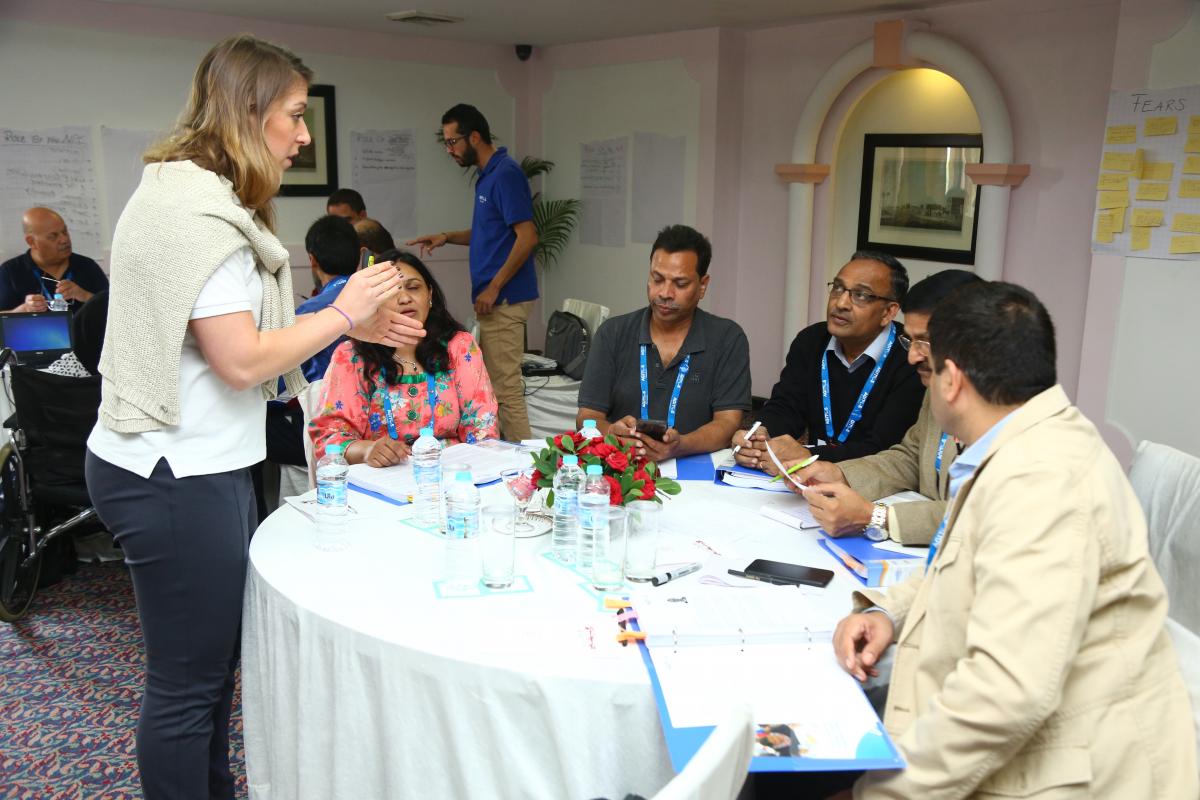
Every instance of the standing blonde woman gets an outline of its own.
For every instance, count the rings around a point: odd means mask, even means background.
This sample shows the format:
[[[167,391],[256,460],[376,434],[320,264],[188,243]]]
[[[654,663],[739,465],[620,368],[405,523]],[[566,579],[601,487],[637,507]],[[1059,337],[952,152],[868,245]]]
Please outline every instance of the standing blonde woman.
[[[147,672],[136,746],[146,798],[233,798],[227,736],[234,682],[249,536],[257,522],[249,466],[265,458],[265,402],[281,373],[292,393],[304,386],[297,365],[344,334],[395,345],[416,342],[423,333],[418,324],[380,307],[397,292],[397,271],[388,263],[353,275],[333,306],[295,319],[287,252],[274,234],[273,200],[285,169],[310,138],[303,119],[312,72],[292,53],[244,34],[220,42],[200,61],[187,106],[173,135],[147,153],[143,179],[122,214],[113,237],[108,328],[100,365],[104,388],[99,420],[88,442],[87,483],[98,512],[124,550],[131,570],[145,643]]]

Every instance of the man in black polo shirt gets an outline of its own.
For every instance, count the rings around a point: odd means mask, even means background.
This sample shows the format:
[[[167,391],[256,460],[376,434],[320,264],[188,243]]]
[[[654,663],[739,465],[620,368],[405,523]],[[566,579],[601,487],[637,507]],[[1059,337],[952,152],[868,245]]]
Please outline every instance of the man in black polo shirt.
[[[708,313],[697,307],[710,282],[711,243],[701,234],[688,226],[674,225],[661,230],[652,246],[648,287],[649,307],[610,319],[599,328],[590,351],[578,401],[577,425],[594,418],[600,431],[636,440],[639,452],[654,462],[689,454],[715,451],[724,448],[750,405],[751,386],[747,337],[737,323]],[[635,430],[639,417],[667,421],[668,428],[662,442]]]
[[[905,349],[895,340],[904,331],[893,321],[908,290],[907,270],[892,255],[859,250],[831,281],[826,321],[809,326],[794,338],[779,380],[757,418],[761,425],[747,444],[744,429],[733,436],[732,443],[741,447],[736,459],[744,465],[777,472],[765,449],[767,441],[779,459],[802,459],[813,453],[834,462],[873,454],[898,443],[917,418],[925,390],[915,369],[907,362]]]
[[[65,223],[59,214],[48,208],[34,207],[24,213],[22,221],[25,241],[29,248],[25,253],[0,264],[0,310],[22,312],[48,311],[48,302],[61,292],[72,310],[76,310],[95,293],[108,288],[108,279],[96,262],[89,258],[72,252],[71,239]]]

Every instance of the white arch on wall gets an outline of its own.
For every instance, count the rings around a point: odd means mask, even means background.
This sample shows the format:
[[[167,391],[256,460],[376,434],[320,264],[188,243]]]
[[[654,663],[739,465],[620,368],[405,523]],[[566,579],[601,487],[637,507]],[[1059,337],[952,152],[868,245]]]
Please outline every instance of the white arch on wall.
[[[978,114],[988,163],[1010,164],[1014,158],[1011,120],[1000,89],[984,65],[966,49],[952,40],[923,30],[906,35],[905,45],[910,56],[944,72],[962,84]],[[785,285],[784,352],[797,331],[807,324],[812,253],[815,183],[793,181],[789,186],[789,223]],[[793,164],[812,164],[815,160],[818,142],[830,110],[837,98],[858,75],[874,67],[874,39],[856,45],[833,63],[815,86],[800,116],[793,144],[792,159]],[[986,279],[994,280],[1002,277],[1010,189],[1009,185],[982,185],[977,239],[975,272]]]

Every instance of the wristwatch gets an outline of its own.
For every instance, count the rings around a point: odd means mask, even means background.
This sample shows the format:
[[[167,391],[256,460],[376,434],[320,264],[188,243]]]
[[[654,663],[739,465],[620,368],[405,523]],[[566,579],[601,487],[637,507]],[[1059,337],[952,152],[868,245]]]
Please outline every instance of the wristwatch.
[[[870,520],[863,532],[867,539],[874,541],[882,541],[888,538],[887,526],[888,514],[888,506],[881,503],[876,503],[873,508]]]

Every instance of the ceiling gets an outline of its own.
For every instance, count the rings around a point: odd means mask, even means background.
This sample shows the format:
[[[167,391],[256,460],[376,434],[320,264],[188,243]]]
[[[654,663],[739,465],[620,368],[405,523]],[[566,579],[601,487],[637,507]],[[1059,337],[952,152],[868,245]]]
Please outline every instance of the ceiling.
[[[123,0],[129,4],[168,8],[315,26],[377,31],[391,30],[404,35],[496,44],[529,44],[544,46],[711,27],[759,27],[852,14],[893,12],[949,4],[965,0],[336,0],[203,0]],[[383,18],[386,13],[415,10],[465,17],[462,23],[432,27],[394,23]]]

